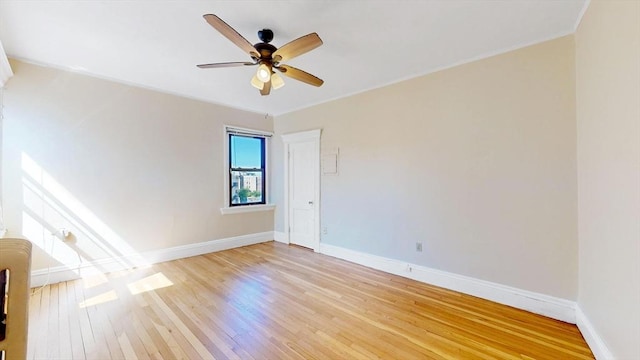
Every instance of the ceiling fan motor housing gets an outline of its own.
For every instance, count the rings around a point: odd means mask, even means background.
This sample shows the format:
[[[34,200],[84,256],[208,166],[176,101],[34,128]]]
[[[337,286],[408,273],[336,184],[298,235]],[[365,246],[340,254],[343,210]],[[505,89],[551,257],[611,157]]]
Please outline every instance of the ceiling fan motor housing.
[[[272,53],[274,53],[277,49],[276,47],[270,44],[266,43],[258,43],[254,45],[255,49],[260,53],[261,59],[266,60],[270,60],[271,58]]]

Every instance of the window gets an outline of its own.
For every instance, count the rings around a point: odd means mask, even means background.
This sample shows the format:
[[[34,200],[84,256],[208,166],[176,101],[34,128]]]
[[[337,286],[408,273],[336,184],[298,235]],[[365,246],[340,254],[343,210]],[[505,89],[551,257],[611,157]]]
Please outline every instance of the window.
[[[224,195],[226,199],[224,205],[220,210],[223,215],[260,211],[271,211],[275,210],[275,205],[269,203],[268,164],[269,138],[273,135],[268,132],[234,127],[224,125],[224,147],[225,157],[223,173],[221,174],[224,178]]]
[[[266,135],[264,134],[239,131],[227,128],[229,159],[229,177],[228,186],[230,207],[252,205],[266,204]]]

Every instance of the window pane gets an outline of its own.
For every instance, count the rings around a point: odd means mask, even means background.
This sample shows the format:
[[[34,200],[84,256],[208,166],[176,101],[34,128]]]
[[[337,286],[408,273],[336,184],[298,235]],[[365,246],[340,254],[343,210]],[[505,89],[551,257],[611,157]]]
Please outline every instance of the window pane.
[[[238,171],[231,171],[231,204],[235,205],[244,204],[264,203],[262,191],[263,187],[263,179],[262,172]]]
[[[265,139],[234,135],[230,135],[231,167],[234,168],[262,168],[262,144]]]

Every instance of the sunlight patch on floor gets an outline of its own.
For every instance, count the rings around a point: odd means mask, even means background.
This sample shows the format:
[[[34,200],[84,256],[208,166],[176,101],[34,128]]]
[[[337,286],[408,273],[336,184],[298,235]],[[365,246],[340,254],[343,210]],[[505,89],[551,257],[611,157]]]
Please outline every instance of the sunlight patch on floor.
[[[115,291],[116,290],[111,290],[85,300],[85,301],[79,303],[79,308],[84,308],[116,300],[118,299],[118,297]]]
[[[127,285],[131,293],[134,295],[144,292],[151,291],[157,289],[168,287],[174,284],[162,273],[160,272],[150,276],[131,283]]]

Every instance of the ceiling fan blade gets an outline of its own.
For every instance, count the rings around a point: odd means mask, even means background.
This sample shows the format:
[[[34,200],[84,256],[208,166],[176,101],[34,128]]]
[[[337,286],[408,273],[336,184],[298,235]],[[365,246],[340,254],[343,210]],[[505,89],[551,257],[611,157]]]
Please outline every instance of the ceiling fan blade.
[[[284,45],[275,51],[272,56],[275,62],[283,62],[303,54],[316,48],[323,44],[322,40],[320,38],[317,33],[310,33],[310,34],[303,36],[288,43]]]
[[[204,19],[214,28],[240,48],[251,56],[256,58],[260,57],[254,46],[235,30],[221,19],[215,15],[211,14],[203,15]]]
[[[223,62],[223,63],[201,64],[197,65],[198,68],[203,68],[201,69],[210,68],[222,68],[229,67],[248,66],[252,66],[257,65],[257,63],[245,62]]]
[[[302,82],[318,87],[320,87],[324,82],[323,80],[315,76],[304,71],[291,66],[285,65],[281,65],[276,68],[284,74],[284,75]]]
[[[269,82],[264,83],[264,85],[263,89],[260,90],[260,92],[262,96],[269,95],[271,88],[271,81],[267,81]]]

